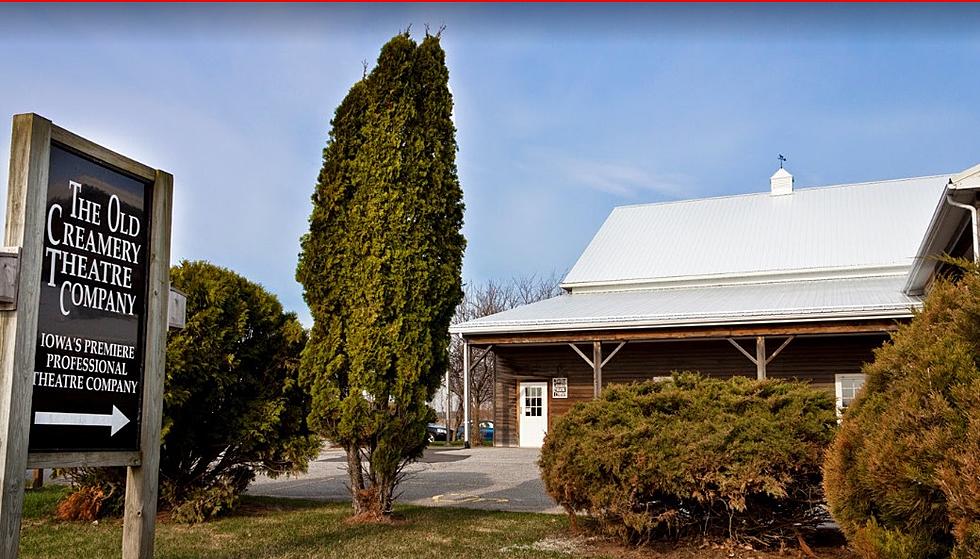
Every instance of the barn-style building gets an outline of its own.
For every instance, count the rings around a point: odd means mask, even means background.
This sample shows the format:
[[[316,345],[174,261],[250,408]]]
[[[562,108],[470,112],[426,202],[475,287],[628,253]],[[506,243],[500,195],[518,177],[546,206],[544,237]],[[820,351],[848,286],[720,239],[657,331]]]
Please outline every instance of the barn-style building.
[[[454,326],[452,330],[466,341],[464,371],[468,371],[488,352],[495,353],[495,445],[540,447],[551,422],[575,403],[597,397],[605,385],[667,376],[673,371],[689,370],[716,377],[801,378],[835,393],[839,406],[845,408],[863,382],[861,367],[900,322],[909,320],[933,277],[943,269],[935,257],[944,253],[973,258],[977,251],[977,192],[980,188],[980,164],[963,173],[822,187],[795,188],[792,176],[782,168],[772,175],[769,192],[615,208],[562,282],[564,295]]]

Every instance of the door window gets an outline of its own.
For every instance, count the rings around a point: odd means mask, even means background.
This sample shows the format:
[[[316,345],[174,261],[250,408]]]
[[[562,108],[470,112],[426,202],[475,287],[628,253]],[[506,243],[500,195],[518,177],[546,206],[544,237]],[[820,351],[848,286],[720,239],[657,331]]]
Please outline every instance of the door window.
[[[539,386],[529,386],[524,388],[524,415],[530,417],[538,417],[542,416],[543,409],[543,405],[542,401],[543,397],[543,388]]]

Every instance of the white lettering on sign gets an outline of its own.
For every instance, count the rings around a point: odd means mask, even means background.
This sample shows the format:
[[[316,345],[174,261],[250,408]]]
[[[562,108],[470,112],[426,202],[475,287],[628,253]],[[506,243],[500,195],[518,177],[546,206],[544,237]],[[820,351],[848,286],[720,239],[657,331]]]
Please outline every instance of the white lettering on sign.
[[[63,206],[54,202],[48,210],[46,232],[50,246],[45,248],[45,257],[49,259],[50,267],[47,282],[50,287],[57,287],[56,275],[83,280],[87,283],[68,280],[62,280],[59,290],[59,310],[63,316],[68,316],[74,308],[87,308],[128,316],[136,315],[136,296],[133,292],[133,267],[139,264],[142,246],[132,239],[139,235],[142,225],[138,217],[124,212],[119,197],[114,194],[109,198],[105,214],[101,203],[82,197],[82,184],[69,180],[72,199],[70,210],[66,218]],[[90,229],[89,225],[100,226],[105,215],[111,235]],[[55,225],[62,221],[62,235],[57,235]],[[78,250],[92,255],[81,254]]]
[[[557,377],[552,379],[552,398],[559,399],[568,399],[568,379],[564,377]]]
[[[41,348],[47,350],[43,366],[49,371],[34,371],[34,385],[43,387],[104,392],[115,392],[133,394],[137,392],[137,381],[118,377],[125,377],[129,375],[126,361],[134,358],[136,349],[134,345],[116,343],[73,336],[41,332],[39,336]],[[79,353],[83,355],[68,355],[63,352]]]

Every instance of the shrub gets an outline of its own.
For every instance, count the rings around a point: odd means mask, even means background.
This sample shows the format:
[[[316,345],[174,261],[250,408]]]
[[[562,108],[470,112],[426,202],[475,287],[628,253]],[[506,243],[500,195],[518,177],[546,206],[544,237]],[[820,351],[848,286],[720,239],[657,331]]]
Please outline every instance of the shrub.
[[[55,517],[60,520],[73,520],[92,521],[107,515],[103,505],[107,503],[114,505],[123,502],[112,492],[117,486],[96,483],[92,485],[81,486],[56,504]],[[111,488],[107,494],[107,487]]]
[[[311,434],[305,419],[309,411],[309,398],[297,381],[299,358],[305,342],[305,332],[292,313],[285,313],[277,299],[258,285],[229,270],[204,262],[185,262],[171,270],[172,285],[187,294],[187,321],[185,329],[169,333],[160,465],[160,505],[177,520],[200,521],[235,507],[241,493],[259,472],[272,476],[302,471],[319,449],[319,439]],[[91,506],[66,508],[66,513],[75,510],[108,514],[120,511],[125,485],[124,469],[77,469],[66,474],[83,493],[74,499],[87,498]]]
[[[726,538],[767,545],[776,544],[815,527],[826,519],[821,506],[820,473],[821,458],[837,424],[834,403],[830,395],[799,382],[772,380],[761,381],[740,377],[720,381],[685,372],[669,380],[607,387],[598,401],[578,404],[556,421],[546,437],[540,461],[544,483],[550,495],[574,517],[576,512],[587,512],[602,532],[629,543],[644,543],[651,540],[697,537]]]
[[[864,390],[846,412],[839,431],[828,452],[825,465],[825,488],[832,515],[863,557],[889,559],[945,557],[980,558],[980,348],[980,273],[971,269],[956,283],[941,279],[934,284],[921,311],[876,352],[874,362],[864,367],[867,378]]]

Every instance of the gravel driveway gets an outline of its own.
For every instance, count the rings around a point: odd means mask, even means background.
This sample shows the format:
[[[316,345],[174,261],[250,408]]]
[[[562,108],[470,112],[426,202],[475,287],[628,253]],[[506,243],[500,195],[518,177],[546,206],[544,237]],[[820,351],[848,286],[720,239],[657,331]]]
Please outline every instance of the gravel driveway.
[[[402,493],[397,502],[429,506],[452,506],[492,510],[557,513],[563,512],[548,496],[540,479],[537,464],[539,449],[481,447],[472,449],[433,448],[426,451],[422,460],[408,467],[409,477],[398,487]],[[345,456],[342,450],[326,449],[310,466],[307,474],[290,478],[270,479],[259,476],[249,489],[249,493],[254,495],[327,500],[349,500],[345,467]]]

